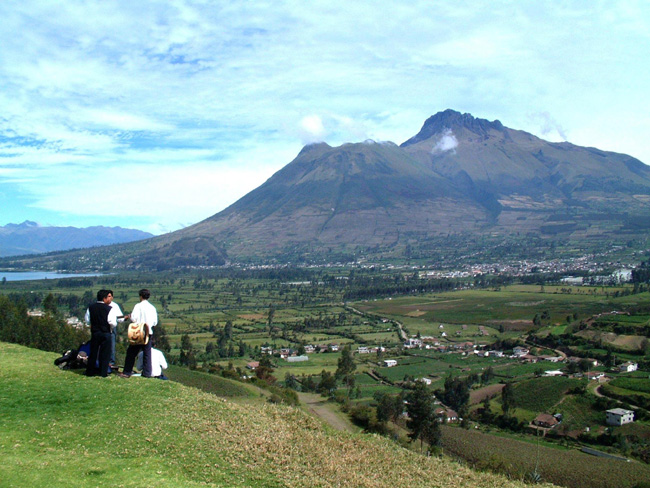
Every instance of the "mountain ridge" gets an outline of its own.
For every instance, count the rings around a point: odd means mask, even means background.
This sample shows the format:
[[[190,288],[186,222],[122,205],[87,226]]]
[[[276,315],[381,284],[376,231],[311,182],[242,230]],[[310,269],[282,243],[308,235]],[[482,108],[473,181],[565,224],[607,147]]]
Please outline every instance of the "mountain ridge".
[[[0,257],[4,257],[60,251],[129,242],[154,237],[150,233],[134,229],[128,229],[120,227],[92,226],[81,228],[69,226],[62,227],[56,226],[42,226],[35,222],[27,220],[19,224],[10,223],[0,227]]]
[[[628,155],[579,146],[566,142],[548,142],[529,133],[504,126],[499,120],[490,121],[447,109],[428,118],[416,135],[401,143],[368,141],[331,146],[323,142],[304,146],[295,158],[261,185],[225,209],[189,227],[116,250],[123,267],[165,269],[176,266],[217,266],[232,262],[325,262],[334,259],[351,259],[371,253],[403,257],[407,249],[421,248],[420,256],[431,254],[430,242],[451,235],[530,236],[563,240],[614,239],[650,235],[650,167]]]

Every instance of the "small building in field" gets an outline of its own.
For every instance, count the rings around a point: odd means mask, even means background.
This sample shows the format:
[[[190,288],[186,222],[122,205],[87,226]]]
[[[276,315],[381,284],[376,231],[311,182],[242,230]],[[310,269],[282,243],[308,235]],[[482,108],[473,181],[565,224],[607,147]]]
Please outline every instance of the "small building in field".
[[[528,348],[523,347],[519,346],[517,346],[513,348],[513,356],[517,357],[521,357],[526,356],[530,352]]]
[[[408,338],[404,343],[404,348],[408,349],[417,348],[421,348],[423,344],[422,340],[417,338]]]
[[[589,372],[585,373],[586,378],[589,380],[595,380],[599,381],[599,382],[605,378],[605,373],[596,371],[594,372]]]
[[[454,423],[459,421],[458,413],[451,409],[439,407],[434,410],[434,414],[439,418],[441,422],[448,423]]]
[[[620,426],[629,423],[634,422],[634,411],[621,408],[614,408],[606,411],[606,424],[611,425]]]
[[[633,362],[628,362],[621,364],[619,367],[619,371],[622,372],[632,372],[637,370],[638,368],[638,364]]]
[[[553,428],[560,423],[555,416],[545,413],[541,413],[532,421],[533,425],[544,428]]]
[[[307,361],[309,360],[308,356],[304,355],[299,355],[301,356],[290,356],[286,358],[286,361],[289,362],[298,362]]]
[[[247,362],[246,368],[252,370],[256,370],[259,366],[259,361],[253,361],[248,363]]]
[[[397,365],[397,361],[393,359],[383,360],[383,366],[386,367],[393,367]]]
[[[544,372],[544,376],[564,376],[565,374],[563,371],[559,370],[547,370],[545,371]]]

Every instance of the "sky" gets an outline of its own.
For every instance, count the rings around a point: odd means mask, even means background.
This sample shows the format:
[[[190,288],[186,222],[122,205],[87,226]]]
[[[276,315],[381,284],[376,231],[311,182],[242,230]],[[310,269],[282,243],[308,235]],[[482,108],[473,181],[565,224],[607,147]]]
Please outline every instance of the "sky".
[[[1,0],[0,15],[0,225],[31,220],[43,225],[86,227],[96,225],[136,228],[156,234],[174,231],[214,215],[254,189],[295,158],[305,144],[324,141],[333,146],[370,139],[401,143],[416,134],[428,117],[447,108],[521,129],[550,141],[563,141],[628,154],[650,165],[650,4],[645,1],[387,1],[245,1]]]

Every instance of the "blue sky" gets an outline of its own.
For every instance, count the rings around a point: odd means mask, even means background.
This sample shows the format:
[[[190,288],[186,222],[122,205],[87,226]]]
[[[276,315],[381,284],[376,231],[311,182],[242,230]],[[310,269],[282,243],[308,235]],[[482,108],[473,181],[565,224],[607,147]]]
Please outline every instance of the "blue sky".
[[[294,158],[304,144],[323,140],[333,145],[370,139],[402,142],[418,132],[427,116],[449,108],[525,130],[548,140],[569,142],[629,154],[650,165],[650,62],[650,10],[646,1],[603,1],[469,2],[457,1],[273,1],[56,1],[2,0],[0,10],[0,225],[33,220],[45,225],[72,226],[106,225],[138,228],[157,234],[178,229],[217,213],[259,185]]]

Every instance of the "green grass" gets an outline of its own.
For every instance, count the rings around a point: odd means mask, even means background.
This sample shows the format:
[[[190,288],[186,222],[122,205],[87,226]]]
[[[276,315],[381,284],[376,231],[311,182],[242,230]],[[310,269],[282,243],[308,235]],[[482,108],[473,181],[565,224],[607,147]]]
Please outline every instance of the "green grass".
[[[60,370],[51,364],[58,355],[0,342],[0,484],[6,488],[42,486],[140,487],[145,484],[160,487],[284,487],[293,486],[394,488],[399,486],[453,488],[467,486],[491,488],[502,487],[521,487],[525,485],[492,474],[478,473],[450,461],[425,457],[400,447],[385,438],[333,431],[298,408],[262,403],[256,405],[237,403],[173,381],[148,380],[143,378],[87,378],[77,372]]]
[[[251,397],[256,396],[257,389],[253,386],[211,374],[202,372],[189,370],[188,368],[172,365],[165,373],[169,379],[201,390],[222,397]]]
[[[637,377],[627,377],[621,376],[608,383],[612,386],[623,389],[633,391],[633,392],[650,394],[650,381],[647,376],[643,378]]]

